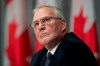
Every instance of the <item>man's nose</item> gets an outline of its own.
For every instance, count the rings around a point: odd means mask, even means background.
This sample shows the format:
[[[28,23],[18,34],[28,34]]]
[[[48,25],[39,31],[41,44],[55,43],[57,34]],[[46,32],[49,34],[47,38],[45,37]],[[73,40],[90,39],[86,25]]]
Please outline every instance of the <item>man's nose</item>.
[[[44,24],[40,22],[39,25],[39,30],[44,30],[45,29],[45,25]]]

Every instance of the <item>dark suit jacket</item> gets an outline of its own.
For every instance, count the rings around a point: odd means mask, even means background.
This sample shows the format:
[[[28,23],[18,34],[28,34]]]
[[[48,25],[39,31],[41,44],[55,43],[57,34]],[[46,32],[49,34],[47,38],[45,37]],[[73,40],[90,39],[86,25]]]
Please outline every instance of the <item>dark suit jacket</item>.
[[[50,66],[98,66],[96,62],[96,60],[90,49],[88,48],[84,42],[79,39],[76,35],[71,32],[71,33],[66,34],[64,37],[64,38],[59,45],[53,57],[53,61],[52,61]],[[44,48],[43,49],[36,53],[33,57],[31,62],[31,66],[44,66],[45,61],[46,57],[47,50]]]

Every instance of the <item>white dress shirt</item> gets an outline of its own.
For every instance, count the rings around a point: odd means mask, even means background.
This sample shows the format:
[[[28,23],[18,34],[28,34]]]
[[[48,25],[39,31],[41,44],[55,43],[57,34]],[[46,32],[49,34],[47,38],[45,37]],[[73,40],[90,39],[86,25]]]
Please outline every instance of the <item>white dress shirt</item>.
[[[48,50],[47,54],[49,51],[53,56],[60,43],[58,44],[50,51]]]

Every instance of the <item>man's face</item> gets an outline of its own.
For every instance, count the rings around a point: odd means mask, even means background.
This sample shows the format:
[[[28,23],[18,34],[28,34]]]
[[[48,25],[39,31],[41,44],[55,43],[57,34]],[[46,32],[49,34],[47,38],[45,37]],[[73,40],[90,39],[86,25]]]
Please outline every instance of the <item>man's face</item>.
[[[54,42],[55,43],[57,41],[59,41],[63,34],[63,31],[66,26],[64,21],[56,18],[54,14],[54,12],[52,8],[51,8],[43,7],[45,8],[40,8],[40,9],[36,11],[33,17],[33,22],[36,22],[34,26],[34,31],[37,38],[42,45],[44,45],[44,46]],[[49,21],[50,22],[45,22],[45,21]]]

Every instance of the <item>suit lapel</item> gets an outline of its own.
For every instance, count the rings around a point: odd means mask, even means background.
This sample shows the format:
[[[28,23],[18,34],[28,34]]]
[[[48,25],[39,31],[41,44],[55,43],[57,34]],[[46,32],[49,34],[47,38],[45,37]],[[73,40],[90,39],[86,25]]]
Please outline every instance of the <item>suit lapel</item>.
[[[42,58],[40,66],[45,66],[46,56],[46,55]]]
[[[36,56],[35,54],[34,60],[32,62],[31,66],[44,66],[43,64],[41,65],[41,62],[45,62],[43,58],[46,54],[47,52],[47,51],[44,47],[40,52],[39,50],[39,54],[38,52]]]

